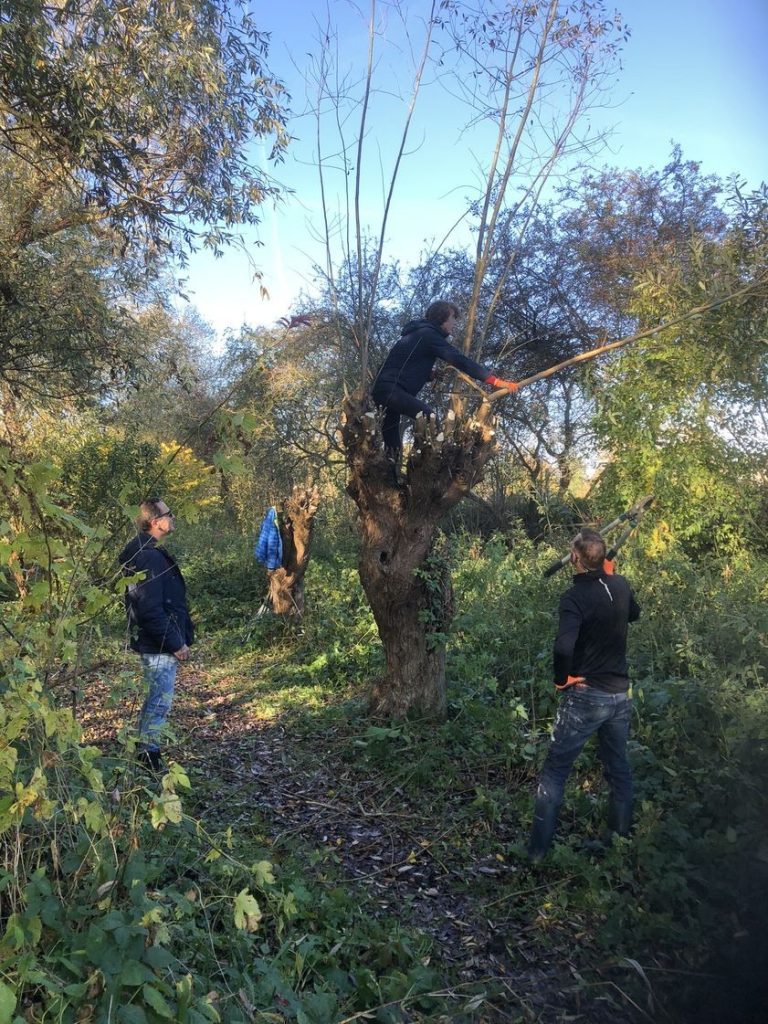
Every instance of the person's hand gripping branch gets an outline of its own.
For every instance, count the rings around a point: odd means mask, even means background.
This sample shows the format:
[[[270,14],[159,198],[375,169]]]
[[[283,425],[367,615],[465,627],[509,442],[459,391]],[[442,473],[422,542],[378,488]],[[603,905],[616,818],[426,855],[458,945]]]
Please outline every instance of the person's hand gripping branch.
[[[485,383],[496,389],[505,389],[510,393],[515,394],[518,390],[520,385],[518,383],[500,378],[494,375],[490,375],[485,379]]]

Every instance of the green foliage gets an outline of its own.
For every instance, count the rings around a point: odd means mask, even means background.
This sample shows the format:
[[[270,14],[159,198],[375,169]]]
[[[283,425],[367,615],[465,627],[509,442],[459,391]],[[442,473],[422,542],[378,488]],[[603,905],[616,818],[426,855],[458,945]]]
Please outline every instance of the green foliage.
[[[2,466],[4,499],[15,509],[14,525],[5,522],[0,551],[4,565],[21,569],[18,599],[6,603],[0,649],[3,682],[0,691],[0,818],[0,953],[3,965],[0,1014],[11,1020],[15,1012],[30,1020],[71,1022],[115,1016],[120,1022],[249,1022],[255,1010],[278,1004],[290,1019],[331,1023],[343,1008],[364,1010],[372,1003],[414,999],[439,985],[437,975],[420,962],[425,946],[392,923],[368,919],[352,897],[338,890],[313,892],[300,875],[275,863],[267,851],[228,830],[213,836],[184,809],[194,786],[186,771],[173,761],[159,784],[143,776],[134,763],[130,738],[109,754],[81,743],[81,728],[61,701],[58,678],[66,663],[86,653],[80,643],[83,614],[101,613],[114,598],[108,587],[84,586],[79,568],[90,544],[104,537],[48,498],[46,488],[57,472],[50,464],[19,466],[6,458]]]
[[[256,29],[245,3],[218,4],[213,0],[141,0],[127,5],[108,0],[75,0],[53,5],[36,0],[21,0],[0,11],[0,222],[0,380],[14,398],[36,403],[75,397],[84,403],[146,375],[157,354],[152,312],[168,315],[174,255],[183,262],[189,250],[201,242],[219,253],[241,224],[257,222],[260,203],[279,192],[269,175],[255,165],[248,145],[255,139],[271,139],[273,159],[287,146],[283,88],[266,70],[266,37]]]
[[[114,531],[122,530],[124,524],[132,519],[140,502],[150,496],[162,495],[180,519],[192,521],[211,515],[220,506],[215,481],[211,476],[211,468],[198,459],[189,448],[170,443],[127,437],[115,430],[102,430],[95,436],[80,436],[74,444],[70,441],[63,455],[61,482],[72,508],[81,516],[100,521]]]
[[[506,862],[530,819],[530,789],[557,702],[549,680],[556,602],[566,578],[541,579],[555,552],[518,534],[481,543],[466,535],[454,538],[456,616],[448,642],[449,714],[445,722],[374,723],[362,717],[360,699],[381,667],[380,644],[349,553],[326,543],[307,573],[309,611],[300,632],[254,615],[260,596],[259,573],[249,547],[220,514],[180,531],[188,583],[216,670],[237,680],[241,701],[264,719],[281,714],[291,736],[306,743],[315,769],[318,750],[334,751],[351,776],[430,810],[441,836],[429,846],[468,900],[485,899],[494,924],[535,918],[534,947],[577,933],[581,972],[609,957],[662,956],[680,969],[700,971],[727,914],[738,928],[751,928],[750,888],[759,884],[765,799],[751,782],[768,769],[765,565],[745,556],[695,561],[682,552],[661,554],[657,532],[647,523],[623,552],[644,611],[630,638],[637,713],[631,750],[638,793],[638,833],[594,860],[581,845],[599,834],[605,816],[597,761],[590,750],[581,758],[563,805],[561,838],[548,876],[527,881],[516,874],[487,883],[466,864]],[[41,1020],[99,1018],[113,1002],[123,1020],[245,1021],[276,1006],[290,1019],[327,1022],[391,1002],[392,1020],[440,1012],[446,969],[405,922],[381,917],[343,877],[340,864],[299,843],[272,850],[257,829],[206,830],[190,813],[198,801],[221,804],[221,779],[174,764],[159,786],[137,774],[127,745],[110,754],[80,744],[80,731],[56,688],[62,663],[83,655],[86,625],[120,596],[86,581],[80,565],[100,534],[48,497],[57,470],[49,464],[19,465],[6,458],[1,471],[7,512],[0,549],[7,571],[23,585],[5,606],[2,660],[0,787],[8,794],[0,803],[3,982],[0,1010]]]
[[[77,228],[70,198],[52,181],[36,182],[25,160],[8,155],[0,146],[0,244],[3,258],[0,272],[0,378],[17,400],[25,399],[39,408],[62,396],[77,396],[85,402],[136,371],[145,342],[134,306],[155,301],[158,290],[147,281],[147,267],[120,250],[116,236],[105,230],[95,233]]]
[[[597,433],[614,457],[601,487],[606,496],[654,492],[673,540],[683,544],[688,551],[735,551],[746,539],[765,545],[760,513],[764,499],[763,467],[768,444],[764,427],[764,411],[768,393],[768,361],[763,337],[768,323],[768,282],[763,271],[768,250],[765,195],[759,194],[742,200],[739,212],[722,236],[714,240],[701,233],[688,242],[684,256],[678,252],[647,268],[636,284],[633,307],[641,325],[674,319],[708,301],[714,302],[750,287],[703,317],[694,317],[631,348],[605,367],[598,400]]]
[[[257,205],[276,190],[266,176],[254,167],[246,145],[254,138],[272,138],[277,153],[286,145],[282,86],[270,77],[264,65],[266,41],[242,5],[199,0],[149,2],[140,0],[127,6],[108,0],[77,0],[56,6],[33,0],[22,0],[0,18],[0,109],[4,148],[23,155],[34,176],[47,184],[64,181],[76,197],[74,223],[108,219],[128,237],[168,244],[177,234],[188,241],[194,237],[196,223],[203,225],[207,244],[219,246],[222,227],[255,220]]]
[[[98,437],[82,438],[65,453],[62,462],[61,485],[71,498],[73,511],[92,520],[104,516],[112,528],[125,519],[125,511],[128,506],[136,505],[148,495],[150,483],[153,493],[163,493],[165,489],[160,459],[160,446],[156,443],[100,433]]]

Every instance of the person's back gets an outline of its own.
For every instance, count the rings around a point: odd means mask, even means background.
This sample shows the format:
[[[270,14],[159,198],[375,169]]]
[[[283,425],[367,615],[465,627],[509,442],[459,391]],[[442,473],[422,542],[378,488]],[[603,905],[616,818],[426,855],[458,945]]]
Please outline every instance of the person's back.
[[[539,779],[528,851],[533,861],[543,858],[552,843],[565,783],[576,758],[591,735],[597,734],[599,754],[610,789],[608,830],[626,836],[632,825],[633,785],[626,749],[632,715],[626,657],[628,623],[638,618],[641,612],[626,578],[604,571],[605,543],[596,531],[584,529],[573,539],[570,558],[576,574],[572,585],[560,599],[558,632],[553,649],[554,686],[564,691],[554,723],[551,743]]]
[[[398,385],[411,395],[416,395],[431,378],[436,360],[440,359],[479,379],[485,380],[490,372],[462,353],[447,341],[448,335],[439,327],[424,319],[408,321],[403,328],[401,337],[390,351],[377,376],[373,391],[374,397],[386,395],[386,386]]]
[[[628,582],[622,575],[605,573],[601,568],[576,575],[572,587],[561,596],[559,610],[559,627],[554,649],[554,666],[556,681],[570,675],[583,677],[587,684],[605,692],[622,692],[628,689],[629,681],[626,657],[628,623],[637,619],[640,611]]]
[[[193,631],[186,600],[186,587],[181,573],[174,559],[163,547],[157,545],[157,539],[146,533],[139,533],[126,544],[117,559],[126,575],[142,574],[144,579],[127,587],[125,594],[126,611],[133,636],[131,642],[132,649],[140,653],[164,653],[173,654],[193,641]]]

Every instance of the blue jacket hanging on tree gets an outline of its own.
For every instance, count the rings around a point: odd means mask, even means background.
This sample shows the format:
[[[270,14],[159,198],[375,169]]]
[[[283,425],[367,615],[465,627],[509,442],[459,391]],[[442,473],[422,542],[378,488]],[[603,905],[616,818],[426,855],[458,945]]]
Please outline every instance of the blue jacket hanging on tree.
[[[267,512],[262,523],[258,540],[255,546],[254,553],[257,560],[269,570],[273,570],[282,566],[283,555],[282,542],[278,521],[277,509],[273,506]]]

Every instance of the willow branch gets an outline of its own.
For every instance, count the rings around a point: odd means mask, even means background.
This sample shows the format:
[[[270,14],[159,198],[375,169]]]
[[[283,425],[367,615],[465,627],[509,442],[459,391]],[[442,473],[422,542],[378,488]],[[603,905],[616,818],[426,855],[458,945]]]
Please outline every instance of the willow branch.
[[[371,10],[369,30],[369,38],[368,61],[357,150],[357,161],[355,173],[355,193],[354,198],[355,224],[358,267],[357,265],[358,291],[357,314],[355,318],[356,326],[362,328],[364,320],[362,230],[360,211],[360,191],[362,176],[362,161],[363,147],[372,80],[375,30],[376,0],[371,0]],[[364,336],[360,338],[362,358],[361,377],[364,387],[367,383],[368,355],[368,338]]]
[[[651,337],[663,331],[687,322],[703,314],[711,311],[729,302],[757,291],[768,284],[768,273],[732,293],[694,308],[679,316],[625,338],[616,340],[575,356],[517,382],[519,387],[527,386],[535,382],[552,376],[561,370],[593,359],[605,353],[616,350],[642,339]],[[506,389],[500,389],[487,396],[486,401],[493,402],[511,393]]]
[[[415,75],[412,93],[393,170],[391,176],[383,213],[375,264],[370,291],[370,300],[365,328],[365,339],[370,338],[376,292],[381,269],[386,231],[391,203],[417,100],[425,67],[427,62],[435,19],[435,0],[432,3],[420,62]],[[363,383],[367,384],[366,376],[367,364],[367,340],[364,358]]]

